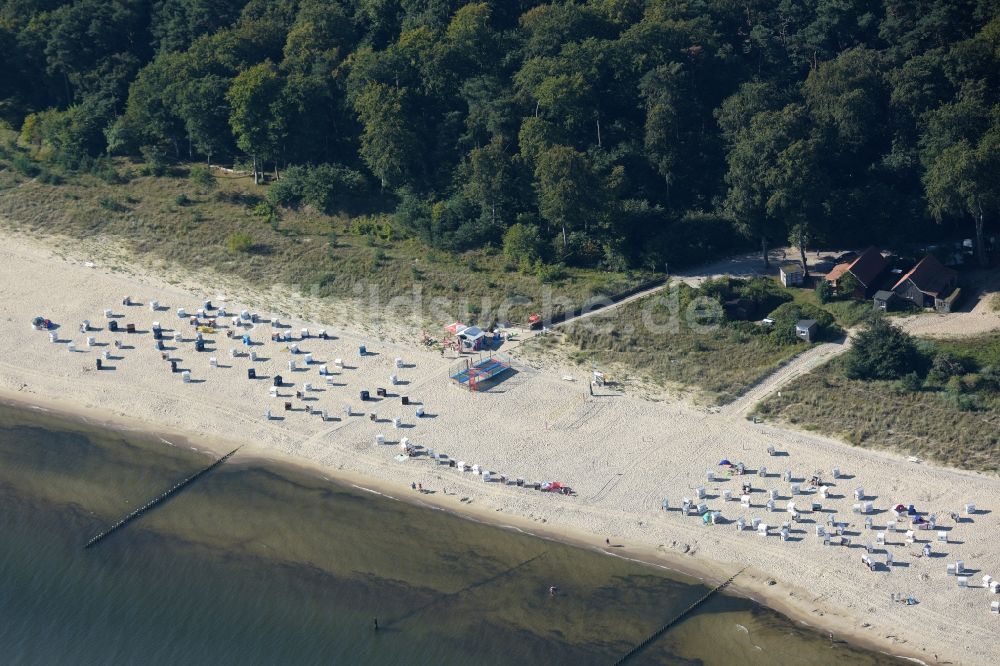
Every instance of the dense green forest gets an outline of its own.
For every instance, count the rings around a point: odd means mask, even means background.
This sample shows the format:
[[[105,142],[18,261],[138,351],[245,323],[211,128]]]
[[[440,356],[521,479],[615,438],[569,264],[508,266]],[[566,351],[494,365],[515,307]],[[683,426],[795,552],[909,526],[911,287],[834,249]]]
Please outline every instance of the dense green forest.
[[[4,148],[9,162],[39,159],[67,172],[107,170],[111,156],[133,156],[154,167],[174,161],[235,165],[271,182],[268,197],[275,206],[338,209],[348,200],[375,202],[392,211],[399,226],[436,248],[455,251],[492,245],[525,262],[560,262],[572,266],[658,269],[746,245],[899,244],[944,235],[976,236],[979,261],[987,261],[982,238],[996,228],[1000,204],[1000,4],[995,0],[624,0],[542,2],[520,0],[0,0],[0,119],[20,134],[17,145]]]

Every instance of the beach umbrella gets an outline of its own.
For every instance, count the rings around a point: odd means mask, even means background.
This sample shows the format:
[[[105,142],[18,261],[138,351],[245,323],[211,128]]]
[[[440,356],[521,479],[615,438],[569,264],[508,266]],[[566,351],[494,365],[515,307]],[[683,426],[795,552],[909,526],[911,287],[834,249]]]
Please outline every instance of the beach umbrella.
[[[717,463],[721,466],[728,466],[732,464],[728,459],[724,459]]]

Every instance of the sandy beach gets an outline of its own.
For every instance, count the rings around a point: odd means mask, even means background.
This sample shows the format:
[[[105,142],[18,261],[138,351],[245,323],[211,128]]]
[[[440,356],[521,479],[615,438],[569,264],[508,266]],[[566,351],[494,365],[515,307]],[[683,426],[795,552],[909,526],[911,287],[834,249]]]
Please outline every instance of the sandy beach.
[[[1000,598],[983,588],[982,575],[1000,576],[1000,479],[909,461],[906,457],[855,448],[832,439],[745,420],[738,412],[708,410],[683,401],[659,402],[607,389],[588,390],[589,376],[584,368],[535,369],[512,352],[515,372],[489,392],[469,393],[448,380],[453,360],[419,345],[420,330],[380,332],[349,309],[263,295],[227,281],[177,284],[176,275],[111,265],[72,246],[59,248],[5,231],[0,257],[0,390],[11,399],[136,427],[183,434],[194,446],[221,450],[245,443],[238,457],[262,456],[314,469],[320,474],[406,499],[718,580],[744,568],[734,589],[841,639],[930,663],[992,664],[1000,660],[1000,616],[989,613],[989,603]],[[194,351],[194,327],[175,313],[178,307],[193,315],[206,299],[234,314],[248,308],[267,320],[277,316],[296,339],[301,328],[326,329],[333,338],[272,342],[269,322],[246,329],[258,358],[230,357],[229,348],[245,351],[240,340],[214,333],[205,352]],[[917,531],[917,543],[905,543],[905,532],[890,531],[872,559],[883,564],[889,551],[895,564],[870,571],[860,560],[899,502],[936,516],[949,541],[940,542],[935,531]],[[576,495],[545,493],[495,482],[426,459],[399,456],[402,437],[455,459],[528,482],[559,481],[572,487]],[[703,485],[708,508],[721,511],[723,524],[704,525],[700,515],[680,515],[681,498],[694,496]],[[706,480],[722,459],[741,461],[754,471],[765,465],[771,474]],[[835,512],[852,546],[825,546],[814,531]],[[191,374],[187,384],[156,351],[150,329],[155,320],[165,329],[167,353]],[[873,530],[864,529],[864,515],[852,513],[856,487],[874,504]],[[806,489],[813,474],[832,484],[825,500],[810,492],[792,497],[792,481]],[[785,542],[776,535],[789,500],[803,512]],[[758,518],[771,526],[769,537],[735,529],[733,520]],[[29,325],[36,314],[57,322],[56,343]],[[945,568],[962,559],[970,584],[961,588]],[[397,397],[361,403],[358,392],[384,387]],[[104,309],[112,310],[120,327],[134,323],[137,333],[109,332]],[[749,480],[755,488],[749,509],[738,502],[740,483]],[[978,509],[955,524],[949,514],[962,512],[968,502]],[[288,385],[271,397],[272,377],[280,374]],[[775,513],[764,507],[771,489],[778,492]],[[313,384],[306,401],[295,398],[304,381]],[[86,318],[99,330],[81,334],[78,326]],[[111,354],[103,371],[94,366],[105,350]],[[892,598],[912,596],[920,603],[905,606]],[[930,539],[933,556],[924,558],[920,548]],[[321,363],[335,373],[326,379],[318,374]],[[823,512],[809,511],[811,501],[821,501]],[[723,491],[730,490],[738,501],[723,501]],[[125,295],[142,305],[122,306]],[[314,313],[337,314],[316,322]],[[152,298],[165,309],[150,311]],[[251,367],[260,379],[247,379]]]

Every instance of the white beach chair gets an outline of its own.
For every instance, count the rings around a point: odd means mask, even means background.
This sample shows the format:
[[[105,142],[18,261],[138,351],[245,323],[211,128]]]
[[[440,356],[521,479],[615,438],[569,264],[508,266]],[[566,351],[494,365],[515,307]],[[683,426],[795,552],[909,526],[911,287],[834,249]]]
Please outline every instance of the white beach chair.
[[[766,537],[768,536],[769,526],[765,523],[758,523],[756,530],[758,535],[761,536]]]
[[[960,574],[964,573],[965,569],[964,565],[964,561],[960,560],[959,560],[955,562],[956,574]]]
[[[255,362],[258,360],[258,356],[256,352],[257,351],[250,351],[249,353],[249,357],[251,361],[251,362]]]
[[[394,361],[394,366],[398,369],[403,367],[404,363],[403,364],[403,359],[399,357],[396,357]]]
[[[963,588],[967,588],[969,579],[965,576],[957,576],[956,580],[958,587]]]
[[[839,479],[841,475],[841,471],[839,467],[834,467],[832,470],[832,477],[835,479]]]
[[[1000,601],[992,601],[990,605],[990,612],[996,614],[1000,614]]]
[[[704,486],[700,486],[696,488],[696,498],[699,499],[704,499],[706,496],[706,491]]]
[[[150,310],[154,312],[158,310],[159,306],[159,302],[156,300],[150,300],[149,303]]]
[[[790,491],[791,495],[797,495],[801,493],[801,484],[797,483],[792,483],[790,487]]]
[[[741,506],[746,507],[750,507],[751,503],[751,499],[750,495],[742,495],[740,499],[741,505]]]
[[[976,515],[976,505],[972,503],[967,503],[965,506],[965,515]]]
[[[885,532],[876,532],[876,545],[880,546],[884,546],[886,542],[886,536]]]
[[[296,368],[296,362],[293,360],[289,360],[287,363],[289,372],[290,371],[294,371]]]
[[[948,543],[948,532],[943,530],[939,530],[941,531],[937,531],[937,539],[939,542]]]
[[[773,501],[778,499],[779,494],[777,490],[775,489],[770,489],[768,494],[769,498],[769,499]]]
[[[217,368],[218,364],[217,357],[210,357],[209,360],[210,367]]]
[[[911,544],[915,543],[915,532],[912,530],[907,530],[905,534],[905,539],[906,543]]]
[[[761,523],[760,519],[755,517],[751,519],[751,528],[755,531],[756,531]]]
[[[864,489],[861,487],[859,487],[854,490],[854,499],[859,501],[864,499]]]
[[[787,483],[790,482],[792,474],[790,470],[785,470],[782,476],[782,480]]]
[[[761,466],[758,470],[758,476],[761,477],[765,477],[767,474],[767,469],[765,466]]]
[[[376,434],[375,437],[375,442],[377,445],[381,445],[385,443],[385,436],[382,434]]]
[[[96,338],[91,336],[86,338],[86,342],[88,347],[92,347],[95,346],[96,342]]]
[[[744,518],[740,516],[735,522],[735,524],[737,531],[743,531],[746,526],[746,522]]]
[[[394,417],[392,420],[393,427],[397,429],[401,428],[401,419],[398,417]]]
[[[947,564],[946,567],[946,574],[949,575],[955,575],[956,573],[956,568],[954,564]]]
[[[335,367],[336,367],[341,370],[343,370],[344,364],[342,359],[340,358],[336,358],[334,362]]]
[[[767,511],[772,512],[776,511],[776,505],[774,500],[773,499],[769,499],[765,504]]]
[[[311,365],[313,361],[313,357],[312,353],[308,353],[304,355],[303,361],[305,365]]]
[[[186,370],[182,372],[182,379],[183,383],[190,383],[191,379],[190,372]]]

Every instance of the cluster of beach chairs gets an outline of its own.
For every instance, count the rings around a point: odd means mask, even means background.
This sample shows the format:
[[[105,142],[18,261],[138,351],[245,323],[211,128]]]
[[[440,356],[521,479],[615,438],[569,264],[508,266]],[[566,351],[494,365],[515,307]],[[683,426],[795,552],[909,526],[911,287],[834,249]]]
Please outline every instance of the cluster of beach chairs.
[[[885,509],[876,508],[877,497],[867,495],[864,487],[855,487],[850,493],[834,494],[838,486],[853,478],[836,467],[830,471],[831,481],[823,481],[824,472],[816,471],[807,478],[797,476],[789,469],[779,473],[771,472],[763,465],[756,470],[748,470],[745,464],[723,460],[724,474],[708,469],[705,479],[708,484],[733,481],[741,484],[740,491],[724,489],[712,495],[705,485],[695,487],[691,496],[683,497],[679,507],[674,509],[667,498],[661,500],[661,511],[678,511],[684,516],[700,517],[704,525],[716,525],[732,522],[738,532],[750,532],[765,538],[776,536],[782,541],[802,541],[807,532],[802,523],[810,523],[817,542],[826,548],[836,546],[862,550],[860,561],[871,572],[892,571],[902,548],[913,558],[946,556],[945,548],[954,541],[953,530],[972,521],[978,512],[974,503],[968,503],[959,511],[948,514],[951,524],[945,527],[938,515],[918,510],[915,505],[899,503]],[[981,587],[991,595],[1000,594],[1000,583],[987,574],[981,576],[981,585],[974,585],[962,559],[946,565],[945,574],[955,577],[960,588]],[[732,521],[725,519],[720,508],[710,506],[709,501],[721,499],[723,507],[736,501],[744,510],[763,509],[764,516],[738,517]],[[1000,600],[990,600],[990,612],[1000,613]],[[839,516],[837,508],[849,505],[850,515]],[[773,447],[768,447],[768,456],[777,455]],[[755,476],[761,487],[754,487]],[[778,478],[783,486],[774,487]],[[877,520],[884,513],[885,520]]]

